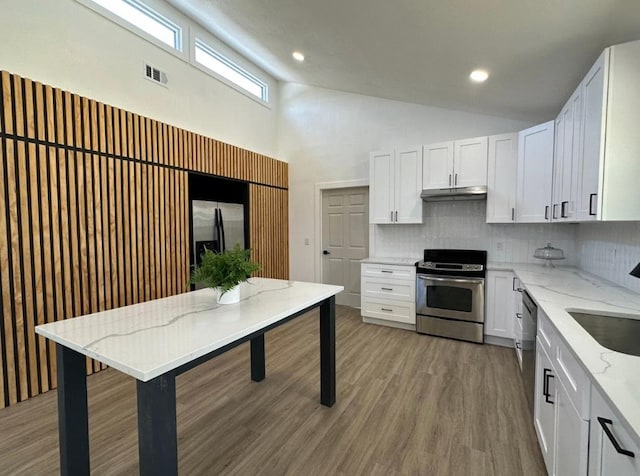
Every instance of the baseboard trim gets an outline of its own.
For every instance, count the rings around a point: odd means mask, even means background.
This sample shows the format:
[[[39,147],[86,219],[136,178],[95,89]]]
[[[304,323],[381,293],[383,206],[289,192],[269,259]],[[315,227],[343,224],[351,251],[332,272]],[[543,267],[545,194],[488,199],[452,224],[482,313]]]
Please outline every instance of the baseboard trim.
[[[484,338],[484,343],[487,344],[496,345],[506,347],[514,348],[514,339],[495,336],[485,335]]]
[[[385,320],[362,316],[363,323],[379,325],[401,329],[415,332],[416,328],[415,324],[409,324],[392,321]]]

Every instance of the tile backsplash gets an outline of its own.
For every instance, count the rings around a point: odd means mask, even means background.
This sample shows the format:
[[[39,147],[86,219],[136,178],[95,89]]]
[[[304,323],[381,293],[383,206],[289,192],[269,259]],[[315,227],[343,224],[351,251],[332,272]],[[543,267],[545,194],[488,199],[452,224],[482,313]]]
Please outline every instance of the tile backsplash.
[[[640,293],[640,280],[629,275],[630,271],[640,262],[640,222],[608,222],[604,223],[585,223],[577,225],[577,235],[576,250],[579,256],[578,266],[584,270],[600,276],[635,291]]]
[[[486,224],[486,201],[450,201],[425,203],[423,207],[424,224],[418,225],[374,225],[371,245],[372,255],[395,257],[410,257],[415,256],[417,260],[421,258],[425,248],[487,249],[489,261],[531,262],[542,263],[532,256],[536,248],[543,247],[549,242],[555,247],[563,249],[566,259],[560,262],[564,265],[578,265],[579,261],[576,248],[576,234],[578,225],[572,224]]]

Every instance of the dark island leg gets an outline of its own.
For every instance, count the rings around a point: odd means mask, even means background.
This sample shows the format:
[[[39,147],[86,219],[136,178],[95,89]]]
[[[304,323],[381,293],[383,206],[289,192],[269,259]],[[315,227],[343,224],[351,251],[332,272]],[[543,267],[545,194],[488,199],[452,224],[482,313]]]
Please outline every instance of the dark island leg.
[[[157,476],[178,474],[177,447],[175,374],[171,371],[147,382],[137,381],[138,440],[140,474],[144,476],[149,475]]]
[[[251,371],[251,379],[257,383],[265,379],[265,345],[264,334],[262,334],[250,340],[250,349]]]
[[[335,356],[335,295],[323,301],[320,307],[320,362],[321,366],[320,370],[321,382],[321,404],[329,407],[333,406],[336,400],[336,379]]]
[[[86,359],[84,355],[59,344],[56,344],[57,360],[57,382],[59,438],[60,460],[60,467],[61,475],[90,475],[90,469],[87,396],[86,375]]]

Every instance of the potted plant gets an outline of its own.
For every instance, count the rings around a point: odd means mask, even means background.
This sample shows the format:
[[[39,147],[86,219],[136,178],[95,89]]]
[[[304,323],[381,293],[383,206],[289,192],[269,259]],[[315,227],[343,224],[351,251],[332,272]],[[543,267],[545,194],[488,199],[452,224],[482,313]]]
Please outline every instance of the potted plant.
[[[250,250],[245,250],[237,244],[233,249],[220,253],[206,249],[202,256],[201,264],[193,269],[189,284],[201,284],[219,291],[218,304],[230,304],[239,302],[240,295],[239,290],[239,284],[247,280],[253,272],[260,271],[261,265],[250,260]]]

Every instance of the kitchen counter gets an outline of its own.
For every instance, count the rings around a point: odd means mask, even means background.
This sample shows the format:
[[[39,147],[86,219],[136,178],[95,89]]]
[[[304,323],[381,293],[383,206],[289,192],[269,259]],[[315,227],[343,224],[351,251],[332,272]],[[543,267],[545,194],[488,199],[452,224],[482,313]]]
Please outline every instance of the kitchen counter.
[[[640,319],[640,295],[632,291],[576,268],[567,267],[545,268],[538,264],[525,264],[489,262],[487,270],[511,270],[518,277],[522,285],[537,303],[540,310],[546,314],[558,332],[611,406],[634,439],[640,446],[640,357],[620,353],[603,347],[593,338],[566,311],[579,311],[600,312],[610,315],[637,315]]]
[[[362,260],[361,259],[361,263],[384,264],[389,265],[393,265],[414,266],[416,262],[420,260],[419,258],[393,257],[373,257],[369,257]]]

